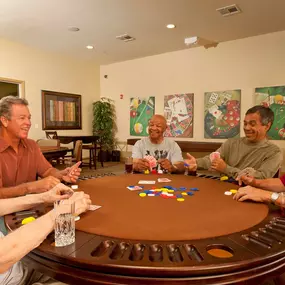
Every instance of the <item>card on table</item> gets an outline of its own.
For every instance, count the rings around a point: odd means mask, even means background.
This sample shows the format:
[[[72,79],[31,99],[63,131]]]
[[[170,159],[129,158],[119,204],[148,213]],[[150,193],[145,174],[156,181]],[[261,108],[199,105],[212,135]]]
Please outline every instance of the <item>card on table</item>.
[[[147,180],[141,180],[137,183],[140,184],[155,184],[155,181]]]
[[[95,205],[90,205],[89,208],[89,210],[94,211],[102,207],[103,206]]]
[[[158,182],[171,182],[171,180],[167,178],[158,178]]]
[[[143,188],[139,186],[135,185],[136,186],[129,186],[126,188],[132,191],[138,190],[142,190]]]

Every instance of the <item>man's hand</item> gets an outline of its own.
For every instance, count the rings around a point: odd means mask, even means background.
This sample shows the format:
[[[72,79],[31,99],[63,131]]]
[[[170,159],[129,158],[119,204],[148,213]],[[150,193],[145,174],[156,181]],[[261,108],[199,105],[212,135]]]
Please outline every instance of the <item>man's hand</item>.
[[[145,171],[146,170],[150,170],[150,168],[149,161],[146,159],[136,159],[134,162],[134,170],[141,172]]]
[[[227,166],[227,165],[223,159],[221,158],[217,158],[213,160],[211,164],[211,169],[212,169],[219,172],[224,172]]]
[[[60,180],[52,176],[48,176],[48,177],[32,182],[28,182],[27,185],[28,190],[27,194],[40,193],[45,192],[51,189],[61,182],[60,181]]]
[[[242,175],[242,176],[237,178],[236,181],[238,181],[238,182],[241,187],[242,183],[243,183],[247,185],[254,186],[255,186],[255,181],[256,181],[254,177],[252,176]]]
[[[238,192],[234,195],[233,199],[241,202],[246,200],[250,200],[258,202],[270,202],[271,192],[267,191],[252,187],[253,186],[246,186],[244,187],[239,188]]]
[[[185,165],[189,165],[187,166],[189,171],[196,171],[197,169],[197,163],[195,157],[194,157],[188,153],[187,154],[187,159],[184,160]]]
[[[62,180],[69,183],[75,183],[78,179],[80,175],[81,171],[81,168],[80,170],[79,166],[81,163],[81,161],[77,162],[77,163],[70,167],[65,168],[64,170],[60,171],[60,173],[62,176]]]
[[[68,199],[69,198],[73,195],[74,191],[72,189],[61,183],[58,184],[50,190],[44,193],[40,194],[41,196],[42,194],[43,203],[52,203],[58,200]]]
[[[171,162],[167,159],[159,159],[158,162],[160,165],[162,169],[166,170],[170,173],[174,170]]]
[[[90,197],[89,195],[84,193],[85,192],[75,192],[69,199],[75,203],[75,215],[79,215],[84,212],[88,210],[91,203]]]

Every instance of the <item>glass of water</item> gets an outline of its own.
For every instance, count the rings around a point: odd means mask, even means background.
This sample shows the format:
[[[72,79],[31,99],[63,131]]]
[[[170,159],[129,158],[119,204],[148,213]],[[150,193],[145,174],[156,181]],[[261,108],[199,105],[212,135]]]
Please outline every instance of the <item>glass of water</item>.
[[[75,206],[74,202],[68,199],[64,200],[62,200],[54,202],[55,217],[55,224],[54,228],[55,232],[55,246],[58,247],[66,246],[71,244],[75,242],[75,215],[74,217],[75,210]]]

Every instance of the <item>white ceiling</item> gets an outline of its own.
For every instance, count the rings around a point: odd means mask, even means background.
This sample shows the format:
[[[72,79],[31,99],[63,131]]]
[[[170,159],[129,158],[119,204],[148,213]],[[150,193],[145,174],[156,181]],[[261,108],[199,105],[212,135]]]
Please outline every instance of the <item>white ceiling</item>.
[[[94,61],[100,64],[105,64],[158,54],[187,48],[183,41],[185,37],[198,36],[205,39],[218,42],[229,41],[278,31],[285,30],[284,12],[285,8],[285,0],[0,0],[0,37],[15,41],[44,50],[61,53],[75,57]],[[223,18],[215,9],[232,4],[237,4],[243,13]],[[127,43],[117,40],[115,36],[127,33],[137,39]],[[178,28],[171,30],[164,28],[167,23],[175,23]],[[71,32],[67,29],[74,26],[80,28],[80,32]],[[88,50],[84,47],[89,44],[96,46],[93,50]]]

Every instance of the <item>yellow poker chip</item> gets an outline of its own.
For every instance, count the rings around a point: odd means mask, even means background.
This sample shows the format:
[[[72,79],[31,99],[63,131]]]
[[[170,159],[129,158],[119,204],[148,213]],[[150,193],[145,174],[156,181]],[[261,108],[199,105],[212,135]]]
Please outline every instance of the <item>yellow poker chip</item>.
[[[145,170],[144,173],[145,174],[149,174],[150,173],[149,170]]]
[[[222,181],[228,180],[230,178],[227,176],[223,176],[219,179]]]
[[[175,192],[173,191],[175,190],[169,190],[166,192],[171,193]]]
[[[186,201],[185,200],[184,198],[178,198],[177,201],[182,202]]]
[[[187,196],[188,194],[186,192],[182,192],[181,195]]]
[[[23,224],[21,225],[24,225],[34,221],[36,219],[33,217],[26,217],[28,218],[24,218],[21,223]]]
[[[230,192],[233,192],[231,193],[236,194],[238,191],[235,189],[231,189]]]
[[[142,197],[146,197],[146,193],[140,193],[139,196]]]

